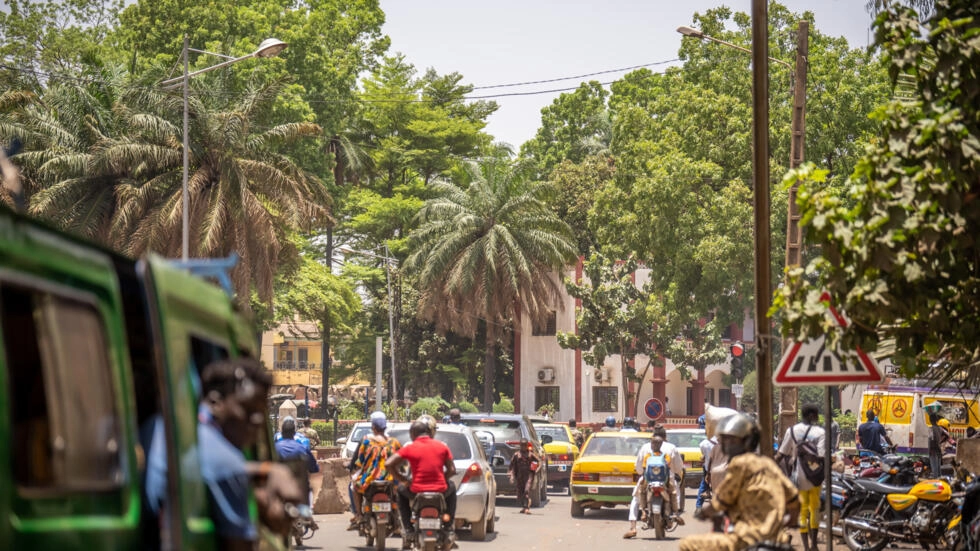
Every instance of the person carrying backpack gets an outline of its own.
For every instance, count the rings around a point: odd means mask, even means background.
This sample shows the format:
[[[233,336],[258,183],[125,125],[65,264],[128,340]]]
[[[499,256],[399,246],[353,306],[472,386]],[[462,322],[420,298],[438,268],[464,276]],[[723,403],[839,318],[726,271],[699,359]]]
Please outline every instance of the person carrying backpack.
[[[819,407],[814,404],[806,404],[801,408],[802,421],[787,430],[777,453],[777,462],[783,457],[791,457],[793,464],[791,479],[797,486],[801,504],[799,525],[805,551],[816,551],[820,509],[820,492],[825,470],[824,455],[826,440],[824,429],[818,426],[819,416]]]

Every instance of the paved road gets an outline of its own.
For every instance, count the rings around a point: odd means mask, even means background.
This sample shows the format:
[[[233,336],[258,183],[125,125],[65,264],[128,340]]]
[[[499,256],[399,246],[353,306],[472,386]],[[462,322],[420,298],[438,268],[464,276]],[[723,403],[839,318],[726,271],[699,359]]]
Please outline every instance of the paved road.
[[[709,524],[696,521],[689,517],[694,508],[694,496],[687,498],[687,525],[669,534],[665,541],[657,542],[652,531],[640,530],[635,540],[623,540],[622,535],[628,528],[626,507],[587,511],[585,518],[573,519],[570,515],[570,496],[551,493],[545,506],[532,510],[532,515],[521,515],[513,498],[500,497],[497,501],[496,533],[488,534],[485,542],[472,541],[466,531],[459,531],[459,551],[570,551],[594,551],[598,549],[673,550],[678,549],[678,537],[710,530]],[[320,529],[304,549],[320,549],[334,551],[366,551],[364,539],[346,530],[349,515],[321,515],[316,517]],[[397,551],[400,547],[401,539],[388,538],[388,548]]]

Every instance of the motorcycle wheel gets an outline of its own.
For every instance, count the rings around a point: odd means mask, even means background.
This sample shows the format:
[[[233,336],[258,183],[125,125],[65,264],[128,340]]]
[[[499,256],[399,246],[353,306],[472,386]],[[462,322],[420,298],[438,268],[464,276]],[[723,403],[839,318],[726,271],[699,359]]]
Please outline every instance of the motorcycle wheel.
[[[387,537],[387,523],[378,523],[376,526],[376,538],[375,542],[374,547],[376,551],[385,551],[385,541]]]
[[[433,541],[429,541],[427,542],[423,542],[422,549],[422,551],[436,551],[436,543],[438,542]]]
[[[660,540],[665,538],[665,522],[662,514],[652,514],[653,519],[653,523],[655,534],[656,539]]]
[[[870,533],[850,527],[846,523],[843,527],[843,538],[845,542],[852,551],[880,551],[890,542],[890,538],[886,536]],[[849,518],[871,522],[875,519],[875,505],[872,503],[863,503],[850,510],[846,510],[841,514],[842,519]]]
[[[365,543],[366,547],[373,547],[375,543],[375,538],[374,536],[375,530],[373,530],[371,525],[375,525],[375,521],[371,517],[369,525],[363,528],[365,537]]]
[[[298,533],[294,532],[293,535],[296,547],[297,546],[301,546],[303,541],[302,535]]]

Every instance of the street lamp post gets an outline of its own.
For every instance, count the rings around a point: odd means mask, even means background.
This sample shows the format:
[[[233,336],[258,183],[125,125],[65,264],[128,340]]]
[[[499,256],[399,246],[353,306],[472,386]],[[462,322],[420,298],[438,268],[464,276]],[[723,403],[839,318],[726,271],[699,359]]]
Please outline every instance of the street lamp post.
[[[189,196],[188,183],[189,161],[189,134],[188,130],[189,122],[188,96],[190,78],[247,59],[255,57],[274,57],[287,47],[286,43],[273,38],[265,39],[254,52],[237,58],[189,47],[189,37],[185,34],[182,51],[183,71],[182,76],[162,81],[160,85],[166,89],[171,89],[180,84],[182,88],[183,98],[183,158],[182,181],[182,250],[181,259],[186,262],[189,257]],[[202,53],[227,59],[223,62],[200,70],[189,73],[189,52]]]
[[[768,419],[772,404],[771,357],[771,347],[768,340],[768,330],[763,334],[759,329],[768,328],[768,323],[762,324],[766,320],[771,291],[768,270],[770,256],[769,249],[769,214],[768,195],[764,198],[759,195],[759,187],[763,182],[761,174],[757,173],[754,178],[757,189],[755,198],[756,260],[756,298],[757,346],[761,354],[758,358],[759,374],[758,380],[760,421]],[[806,70],[808,51],[808,22],[802,19],[798,24],[798,41],[792,93],[793,97],[791,137],[790,169],[796,169],[802,164],[805,133],[805,102]],[[756,64],[762,65],[766,60],[794,69],[788,62],[768,56],[768,41],[764,52],[757,52],[711,36],[687,26],[681,26],[676,30],[683,35],[714,42],[752,55],[754,86],[763,86],[755,81],[762,78],[756,68]],[[799,215],[795,202],[797,184],[789,192],[787,236],[786,266],[799,264],[801,237],[798,227]],[[779,435],[788,427],[795,423],[796,411],[796,388],[782,387]],[[757,96],[753,96],[754,106],[761,110],[763,106],[762,101],[768,101],[768,86],[765,93],[761,93],[756,106]],[[762,14],[753,12],[753,46],[761,35],[761,30],[756,28],[755,16]],[[756,112],[754,133],[762,132],[759,115],[763,113],[768,121],[767,108],[765,113]],[[764,159],[754,156],[753,160],[761,165]],[[756,140],[754,151],[759,154],[759,142]],[[768,176],[763,183],[768,194]],[[768,136],[768,122],[764,128]],[[764,155],[768,158],[768,144]]]
[[[391,368],[391,389],[395,405],[394,410],[395,419],[397,419],[397,389],[396,366],[396,343],[394,327],[394,307],[392,291],[391,262],[395,263],[397,268],[397,259],[390,256],[390,252],[386,244],[384,246],[384,255],[381,255],[367,251],[356,250],[345,246],[338,247],[338,250],[347,254],[354,254],[383,260],[385,265],[388,300],[389,334]],[[380,407],[380,395],[377,399]]]

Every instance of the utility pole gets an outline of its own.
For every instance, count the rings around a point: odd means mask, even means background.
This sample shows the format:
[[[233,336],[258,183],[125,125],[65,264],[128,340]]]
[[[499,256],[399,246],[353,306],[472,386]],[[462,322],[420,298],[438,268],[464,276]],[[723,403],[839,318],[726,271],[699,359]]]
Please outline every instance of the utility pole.
[[[790,160],[790,169],[795,169],[802,165],[804,158],[805,134],[806,80],[808,57],[808,21],[800,20],[798,24],[796,60],[794,82],[791,127]],[[802,261],[802,233],[799,227],[800,213],[796,203],[796,199],[799,182],[797,180],[789,190],[788,199],[785,266],[788,268],[801,265]],[[779,438],[797,422],[798,396],[797,387],[783,386],[780,393]],[[782,351],[787,350],[789,344],[787,338],[782,338]]]

